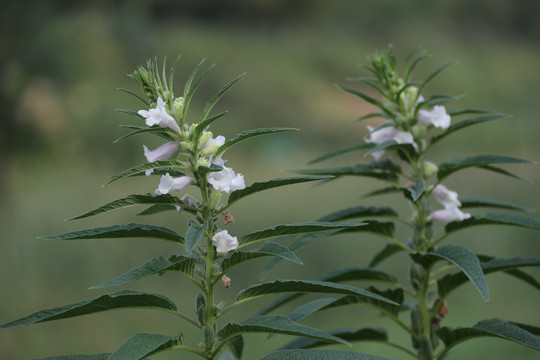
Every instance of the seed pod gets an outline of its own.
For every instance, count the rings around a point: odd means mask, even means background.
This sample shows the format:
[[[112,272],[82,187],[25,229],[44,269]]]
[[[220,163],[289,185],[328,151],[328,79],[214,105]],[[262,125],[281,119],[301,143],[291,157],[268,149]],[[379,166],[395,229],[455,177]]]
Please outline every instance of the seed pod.
[[[423,360],[432,360],[433,358],[433,354],[432,345],[430,340],[427,336],[423,335],[422,335],[419,341],[420,346],[419,351],[420,359]]]
[[[414,289],[418,290],[422,283],[425,281],[426,273],[425,269],[420,265],[418,264],[411,264],[409,268],[409,270],[410,282]]]
[[[214,329],[208,324],[206,324],[203,328],[203,336],[205,344],[207,349],[212,349],[215,340]]]
[[[411,310],[410,314],[411,324],[411,330],[416,334],[421,334],[423,330],[422,321],[420,313],[416,306]],[[420,345],[418,339],[414,337],[411,337],[412,341],[412,344],[415,349],[418,349]]]

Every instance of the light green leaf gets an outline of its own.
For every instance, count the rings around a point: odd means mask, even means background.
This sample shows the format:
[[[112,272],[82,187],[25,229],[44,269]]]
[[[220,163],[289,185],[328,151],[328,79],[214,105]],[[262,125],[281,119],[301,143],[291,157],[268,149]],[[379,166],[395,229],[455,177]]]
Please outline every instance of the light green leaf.
[[[253,129],[244,131],[239,133],[233,138],[228,140],[221,146],[218,149],[215,156],[219,156],[221,154],[229,148],[238,143],[251,137],[264,135],[282,132],[289,131],[297,131],[300,129],[292,128],[262,128],[258,129]]]
[[[472,216],[471,218],[460,221],[451,222],[445,226],[445,232],[449,233],[469,227],[480,225],[504,225],[515,226],[533,229],[540,230],[540,220],[535,218],[514,214],[497,214],[489,214],[482,216]]]
[[[103,186],[107,185],[120,179],[138,176],[143,176],[147,170],[154,170],[153,175],[169,173],[172,176],[182,176],[185,174],[181,171],[186,169],[180,162],[175,161],[154,161],[156,162],[146,163],[127,170],[121,173],[111,177],[109,179]],[[160,172],[155,170],[160,169]]]
[[[176,243],[183,243],[183,238],[171,230],[163,227],[141,224],[130,223],[123,225],[117,225],[87,229],[60,234],[47,236],[41,236],[40,239],[49,240],[64,240],[87,239],[122,238],[154,238],[172,241]]]
[[[259,360],[313,360],[317,359],[326,360],[390,360],[390,359],[368,354],[348,351],[326,350],[317,349],[307,350],[298,349],[290,350],[282,350],[268,354]]]
[[[189,224],[188,228],[186,232],[185,242],[185,246],[186,250],[188,253],[192,251],[197,245],[199,241],[203,235],[205,227],[204,226],[193,221],[190,221]]]
[[[533,163],[531,161],[512,157],[493,155],[480,155],[464,158],[456,158],[443,161],[439,166],[437,174],[438,180],[440,181],[457,171],[470,167],[483,167],[484,169],[491,170],[488,166],[492,164],[522,164]]]
[[[460,130],[469,126],[489,121],[509,117],[500,113],[495,115],[488,115],[462,121],[452,124],[446,131],[438,135],[433,137],[430,142],[430,145],[432,145],[441,140],[441,139],[454,132]]]
[[[117,349],[107,360],[137,360],[144,359],[148,356],[167,349],[182,343],[181,336],[176,336],[175,338],[165,335],[158,334],[136,333]]]
[[[329,176],[311,176],[309,177],[304,176],[300,177],[296,177],[278,178],[263,182],[257,182],[243,189],[232,192],[230,196],[228,201],[227,208],[242,198],[243,198],[254,193],[269,189],[287,185],[330,179],[333,177]]]
[[[239,79],[245,75],[245,73],[240,75],[231,81],[224,85],[212,99],[208,101],[204,108],[199,120],[199,123],[205,121],[209,113],[213,107],[225,93],[230,87],[236,83]]]
[[[355,330],[349,329],[342,329],[329,331],[329,333],[350,342],[365,341],[384,342],[388,340],[388,335],[385,329],[379,328],[364,328]],[[307,349],[329,345],[326,343],[311,339],[302,338],[291,341],[280,349]]]
[[[218,336],[222,341],[226,341],[240,334],[244,333],[255,332],[274,333],[307,337],[325,341],[349,345],[346,341],[320,330],[302,325],[284,316],[268,316],[256,315],[239,323],[231,322],[226,325],[218,331]]]
[[[446,346],[445,353],[453,347],[462,342],[479,337],[494,337],[509,340],[540,351],[540,339],[529,332],[517,326],[499,319],[492,319],[481,321],[472,327],[468,327],[453,329],[446,327],[437,330],[437,334]]]
[[[489,207],[507,209],[528,212],[534,212],[534,209],[527,208],[522,206],[506,202],[491,200],[492,199],[472,198],[469,198],[460,200],[461,204],[461,208]]]
[[[195,258],[187,256],[174,255],[166,259],[162,257],[156,257],[149,260],[142,265],[126,272],[112,279],[98,285],[91,287],[95,289],[121,285],[133,281],[156,274],[160,274],[166,271],[172,271],[172,270],[180,272],[191,278],[193,275],[197,260]]]
[[[488,290],[488,286],[481,266],[477,256],[468,249],[459,245],[451,244],[439,248],[436,250],[423,254],[419,253],[411,255],[415,262],[418,262],[427,268],[433,266],[434,263],[442,259],[450,262],[456,265],[470,280],[480,293],[487,303],[489,297]]]
[[[520,278],[523,273],[519,272],[517,274],[510,271],[521,267],[529,267],[533,266],[536,267],[540,266],[540,258],[529,258],[515,257],[517,258],[503,259],[493,259],[481,263],[482,270],[485,275],[500,271],[508,271],[510,275],[514,275]],[[449,274],[438,280],[438,292],[440,297],[446,297],[454,290],[462,284],[466,283],[467,279],[464,274],[460,272],[461,273]]]
[[[359,151],[367,150],[372,148],[376,145],[372,143],[360,143],[362,144],[355,145],[351,147],[333,152],[319,157],[309,162],[308,165],[310,165],[324,161],[333,158],[343,155]]]
[[[185,205],[180,199],[174,196],[168,194],[162,195],[154,195],[150,194],[142,195],[135,194],[127,196],[121,199],[115,200],[95,209],[77,216],[67,219],[72,220],[79,219],[92,216],[109,211],[121,208],[137,205],[159,204],[160,205],[166,204],[167,205]]]
[[[301,260],[288,248],[277,243],[270,242],[263,245],[261,248],[249,251],[235,251],[230,257],[223,260],[222,265],[222,272],[225,273],[235,266],[247,261],[258,258],[268,256],[275,256],[298,264],[302,264]]]
[[[176,305],[170,300],[163,295],[133,291],[124,290],[115,293],[104,295],[91,299],[49,309],[42,310],[23,317],[0,326],[0,329],[12,328],[37,323],[74,317],[99,312],[116,309],[127,308],[148,308],[160,310],[169,310],[176,311]]]
[[[237,296],[237,301],[268,295],[288,292],[340,294],[351,295],[376,299],[393,304],[397,304],[393,301],[385,298],[381,296],[368,291],[351,286],[321,281],[295,280],[278,280],[251,286],[239,292]]]
[[[239,248],[257,241],[279,236],[290,235],[323,231],[335,229],[343,229],[362,226],[362,223],[344,223],[322,222],[310,222],[306,223],[302,223],[283,225],[277,225],[245,235],[238,240],[240,244]]]
[[[49,357],[37,359],[34,360],[107,360],[111,354],[112,353],[103,353],[99,354],[78,354],[68,355]]]

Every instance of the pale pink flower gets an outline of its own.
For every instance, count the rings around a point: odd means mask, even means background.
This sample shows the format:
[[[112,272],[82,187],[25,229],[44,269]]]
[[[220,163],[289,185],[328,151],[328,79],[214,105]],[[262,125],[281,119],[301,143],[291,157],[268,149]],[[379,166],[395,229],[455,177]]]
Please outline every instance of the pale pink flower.
[[[159,195],[167,194],[174,191],[178,191],[182,190],[187,186],[193,182],[193,179],[187,176],[183,176],[174,178],[168,174],[162,176],[160,182],[159,186],[155,193]]]
[[[445,107],[440,105],[435,105],[431,111],[422,109],[418,111],[417,118],[423,123],[428,124],[432,124],[436,127],[441,128],[445,130],[450,126],[451,118],[447,113]]]
[[[238,243],[237,237],[233,237],[229,235],[227,230],[223,230],[215,234],[212,238],[212,242],[215,247],[218,254],[223,255],[227,254],[229,252],[237,249],[239,244]]]
[[[462,212],[457,206],[454,206],[435,211],[430,214],[427,218],[428,221],[439,221],[443,222],[460,221],[470,218],[472,214]]]
[[[243,189],[245,188],[245,184],[244,180],[243,175],[235,173],[232,169],[227,167],[223,167],[222,171],[217,171],[211,172],[207,175],[207,179],[209,183],[213,186],[215,190],[222,192],[229,193],[232,191]],[[215,163],[217,162],[218,158]]]
[[[204,155],[210,155],[215,153],[221,145],[222,146],[225,142],[225,137],[220,135],[215,138],[211,138],[205,143],[201,149],[201,154]]]
[[[380,144],[392,140],[399,144],[412,144],[416,151],[418,147],[414,140],[414,136],[410,133],[397,130],[394,126],[388,126],[375,131],[374,132],[372,126],[366,126],[370,132],[369,138],[366,138],[366,142],[371,143]],[[383,150],[370,154],[376,159],[374,160],[379,160],[383,155],[385,151]]]
[[[180,129],[176,121],[167,111],[165,107],[165,103],[160,96],[157,100],[157,107],[149,110],[139,110],[138,114],[142,116],[146,119],[146,124],[149,126],[157,125],[161,127],[167,127],[173,130],[179,134],[181,133]]]
[[[149,150],[147,146],[143,145],[144,154],[148,162],[160,161],[169,159],[179,147],[179,144],[175,142],[168,142],[153,150]]]
[[[433,190],[433,194],[438,201],[447,209],[449,208],[461,206],[461,202],[458,200],[458,196],[457,192],[450,190],[443,185],[439,183]]]

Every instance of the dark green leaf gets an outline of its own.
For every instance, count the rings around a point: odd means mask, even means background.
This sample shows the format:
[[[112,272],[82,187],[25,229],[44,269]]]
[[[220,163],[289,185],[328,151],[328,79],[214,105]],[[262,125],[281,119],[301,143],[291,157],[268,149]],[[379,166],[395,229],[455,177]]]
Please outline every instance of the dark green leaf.
[[[361,197],[363,199],[368,197],[382,195],[392,193],[401,192],[402,190],[400,187],[392,186],[388,187],[387,187],[373,191],[370,192],[366,194]]]
[[[340,221],[348,219],[363,217],[377,217],[382,216],[397,217],[398,215],[396,211],[389,207],[375,207],[357,206],[337,211],[327,215],[319,219],[319,221],[327,222]]]
[[[103,353],[99,354],[78,354],[68,355],[49,357],[37,359],[34,360],[107,360],[111,354],[112,353]]]
[[[510,322],[510,323],[519,327],[525,330],[538,337],[539,335],[540,337],[540,328],[531,325],[513,322]]]
[[[534,210],[529,208],[507,202],[497,201],[489,199],[475,198],[469,198],[461,200],[461,208],[489,207],[507,209],[528,212],[534,212]]]
[[[157,334],[137,333],[130,338],[107,359],[110,360],[137,360],[144,359],[148,356],[167,349],[182,343],[180,335],[174,338],[166,335]]]
[[[337,176],[335,177],[344,176],[362,176],[374,178],[393,183],[396,183],[398,180],[398,176],[394,173],[386,171],[379,171],[368,165],[357,165],[355,166],[348,166],[336,168],[320,169],[309,169],[293,170],[292,172],[300,174],[309,175],[316,175]]]
[[[176,307],[174,303],[163,295],[133,291],[124,290],[111,294],[104,295],[91,299],[49,309],[39,311],[0,326],[0,329],[12,328],[37,323],[74,317],[99,312],[116,309],[127,308],[147,308],[176,311]]]
[[[366,341],[383,342],[388,340],[388,335],[385,329],[379,328],[363,328],[358,330],[346,329],[334,330],[329,332],[330,334],[343,339],[349,342]],[[307,349],[329,345],[326,343],[311,339],[302,338],[291,341],[280,349]]]
[[[505,115],[499,114],[497,115],[488,115],[466,120],[456,123],[452,124],[446,131],[438,135],[433,137],[430,142],[430,145],[432,145],[441,140],[441,139],[454,132],[460,130],[469,126],[489,121],[508,117]]]
[[[139,100],[146,106],[150,106],[150,105],[149,101],[145,99],[131,91],[126,89],[121,88],[117,88],[117,90],[124,92],[133,96]]]
[[[219,156],[221,154],[229,148],[237,143],[252,137],[257,136],[276,133],[287,131],[297,131],[300,129],[292,128],[262,128],[258,129],[247,130],[237,134],[234,138],[226,141],[217,151],[215,156]]]
[[[226,114],[227,114],[227,111],[220,113],[209,118],[197,124],[195,129],[194,136],[195,139],[199,139],[200,136],[205,129],[213,122],[217,120]]]
[[[168,128],[155,126],[151,127],[145,127],[123,126],[128,128],[135,129],[135,130],[116,139],[113,143],[116,143],[124,139],[137,135],[147,133],[151,133],[156,135],[169,141],[174,141],[176,133],[172,130]]]
[[[209,113],[213,107],[225,93],[228,89],[242,77],[246,74],[245,73],[240,75],[222,87],[218,92],[212,99],[208,101],[204,108],[199,120],[199,123],[205,121]]]
[[[454,62],[450,62],[438,68],[429,75],[422,83],[418,90],[418,94],[421,94],[426,85],[436,76],[445,69],[450,66],[454,64]]]
[[[199,63],[190,76],[187,81],[184,90],[184,104],[182,108],[182,120],[185,120],[188,108],[191,100],[197,88],[208,73],[214,66],[213,64],[205,70],[197,77],[193,83],[192,82],[193,78],[198,70],[198,69],[202,64],[204,60]]]
[[[156,238],[175,242],[176,243],[183,243],[183,238],[171,230],[163,227],[141,224],[130,223],[123,225],[116,225],[105,227],[94,228],[70,232],[56,235],[44,236],[38,237],[45,240],[64,240],[87,239],[121,238]]]
[[[116,109],[114,110],[123,113],[140,118],[140,119],[144,119],[144,117],[137,112],[129,110],[123,109]]]
[[[172,176],[182,176],[183,174],[182,170],[186,170],[183,165],[176,161],[154,161],[156,162],[146,163],[127,170],[121,173],[111,177],[109,179],[103,186],[107,185],[111,183],[120,179],[138,176],[143,176],[147,170],[154,170],[154,175],[164,173],[163,171],[159,173],[155,171],[157,169],[162,169],[167,172]]]
[[[318,359],[325,360],[390,360],[390,359],[372,355],[349,351],[326,350],[314,349],[310,350],[296,349],[292,350],[286,349],[288,350],[282,350],[268,354],[259,360],[314,360]]]
[[[244,339],[242,335],[237,335],[229,340],[228,343],[229,347],[231,350],[235,358],[240,359],[241,359],[243,353],[244,345]]]
[[[197,245],[199,241],[203,235],[205,227],[193,221],[190,221],[189,224],[188,228],[186,232],[185,241],[185,246],[186,250],[188,253],[192,251]]]
[[[452,222],[446,225],[445,230],[447,234],[458,230],[473,226],[482,225],[505,225],[523,227],[538,230],[540,230],[540,220],[530,217],[514,214],[488,214],[483,216],[472,216],[471,218],[460,221]]]
[[[363,143],[361,144],[355,145],[351,147],[330,153],[319,157],[315,159],[310,161],[308,164],[309,165],[321,162],[332,158],[351,153],[359,151],[361,151],[373,148],[376,145],[372,143]]]
[[[265,244],[261,248],[250,251],[235,251],[230,257],[223,260],[222,267],[222,272],[225,273],[235,266],[241,263],[254,259],[267,256],[275,256],[285,260],[291,261],[298,264],[302,264],[301,260],[288,248],[279,244],[270,242]]]
[[[337,87],[351,94],[359,97],[365,101],[371,104],[376,106],[380,109],[391,118],[394,118],[395,116],[382,102],[371,97],[357,90],[342,86],[338,84]]]
[[[146,209],[136,214],[139,215],[151,215],[166,211],[178,210],[177,209],[174,205],[152,205]],[[191,211],[187,212],[193,213],[195,213]]]
[[[408,192],[413,202],[415,202],[421,197],[424,192],[424,190],[425,184],[423,179],[419,179],[415,184],[413,188],[405,187],[403,189]]]
[[[464,158],[456,158],[444,161],[439,165],[439,169],[437,173],[438,180],[440,181],[457,171],[461,170],[468,167],[479,167],[494,164],[521,164],[532,163],[531,161],[527,160],[504,156],[492,155],[480,155]],[[490,170],[490,167],[485,169]]]
[[[530,180],[515,173],[495,166],[489,165],[485,165],[483,166],[479,166],[478,168],[494,172],[514,178],[525,182],[532,183],[531,180]]]

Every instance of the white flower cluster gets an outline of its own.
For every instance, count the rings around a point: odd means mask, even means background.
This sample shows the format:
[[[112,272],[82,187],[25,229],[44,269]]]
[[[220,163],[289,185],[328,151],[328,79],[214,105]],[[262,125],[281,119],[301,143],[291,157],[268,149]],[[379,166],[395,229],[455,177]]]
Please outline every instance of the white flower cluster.
[[[203,158],[209,158],[202,162],[209,166],[214,165],[222,166],[222,170],[208,173],[207,178],[208,182],[218,191],[228,193],[237,190],[245,188],[244,178],[241,174],[237,174],[230,168],[224,166],[225,162],[221,157],[212,160],[213,155],[221,145],[225,144],[225,138],[222,136],[212,137],[211,133],[205,132],[204,139],[205,141],[200,148],[199,155]],[[170,128],[182,138],[182,134],[179,126],[175,119],[168,113],[165,102],[161,98],[158,98],[156,108],[148,110],[141,110],[137,113],[144,117],[148,126],[157,126]],[[156,194],[160,195],[182,190],[190,184],[194,182],[194,179],[188,176],[183,176],[175,178],[168,173],[162,176]],[[143,144],[144,154],[148,162],[167,160],[181,148],[184,142],[168,142],[153,150],[149,149]],[[151,174],[153,170],[146,171],[147,176]]]
[[[444,207],[444,209],[434,211],[428,216],[427,220],[430,221],[434,220],[444,222],[457,221],[461,221],[469,218],[472,216],[468,213],[463,212],[458,208],[463,204],[458,200],[458,196],[457,192],[452,191],[447,188],[443,185],[439,184],[434,188],[432,193],[435,197]]]

